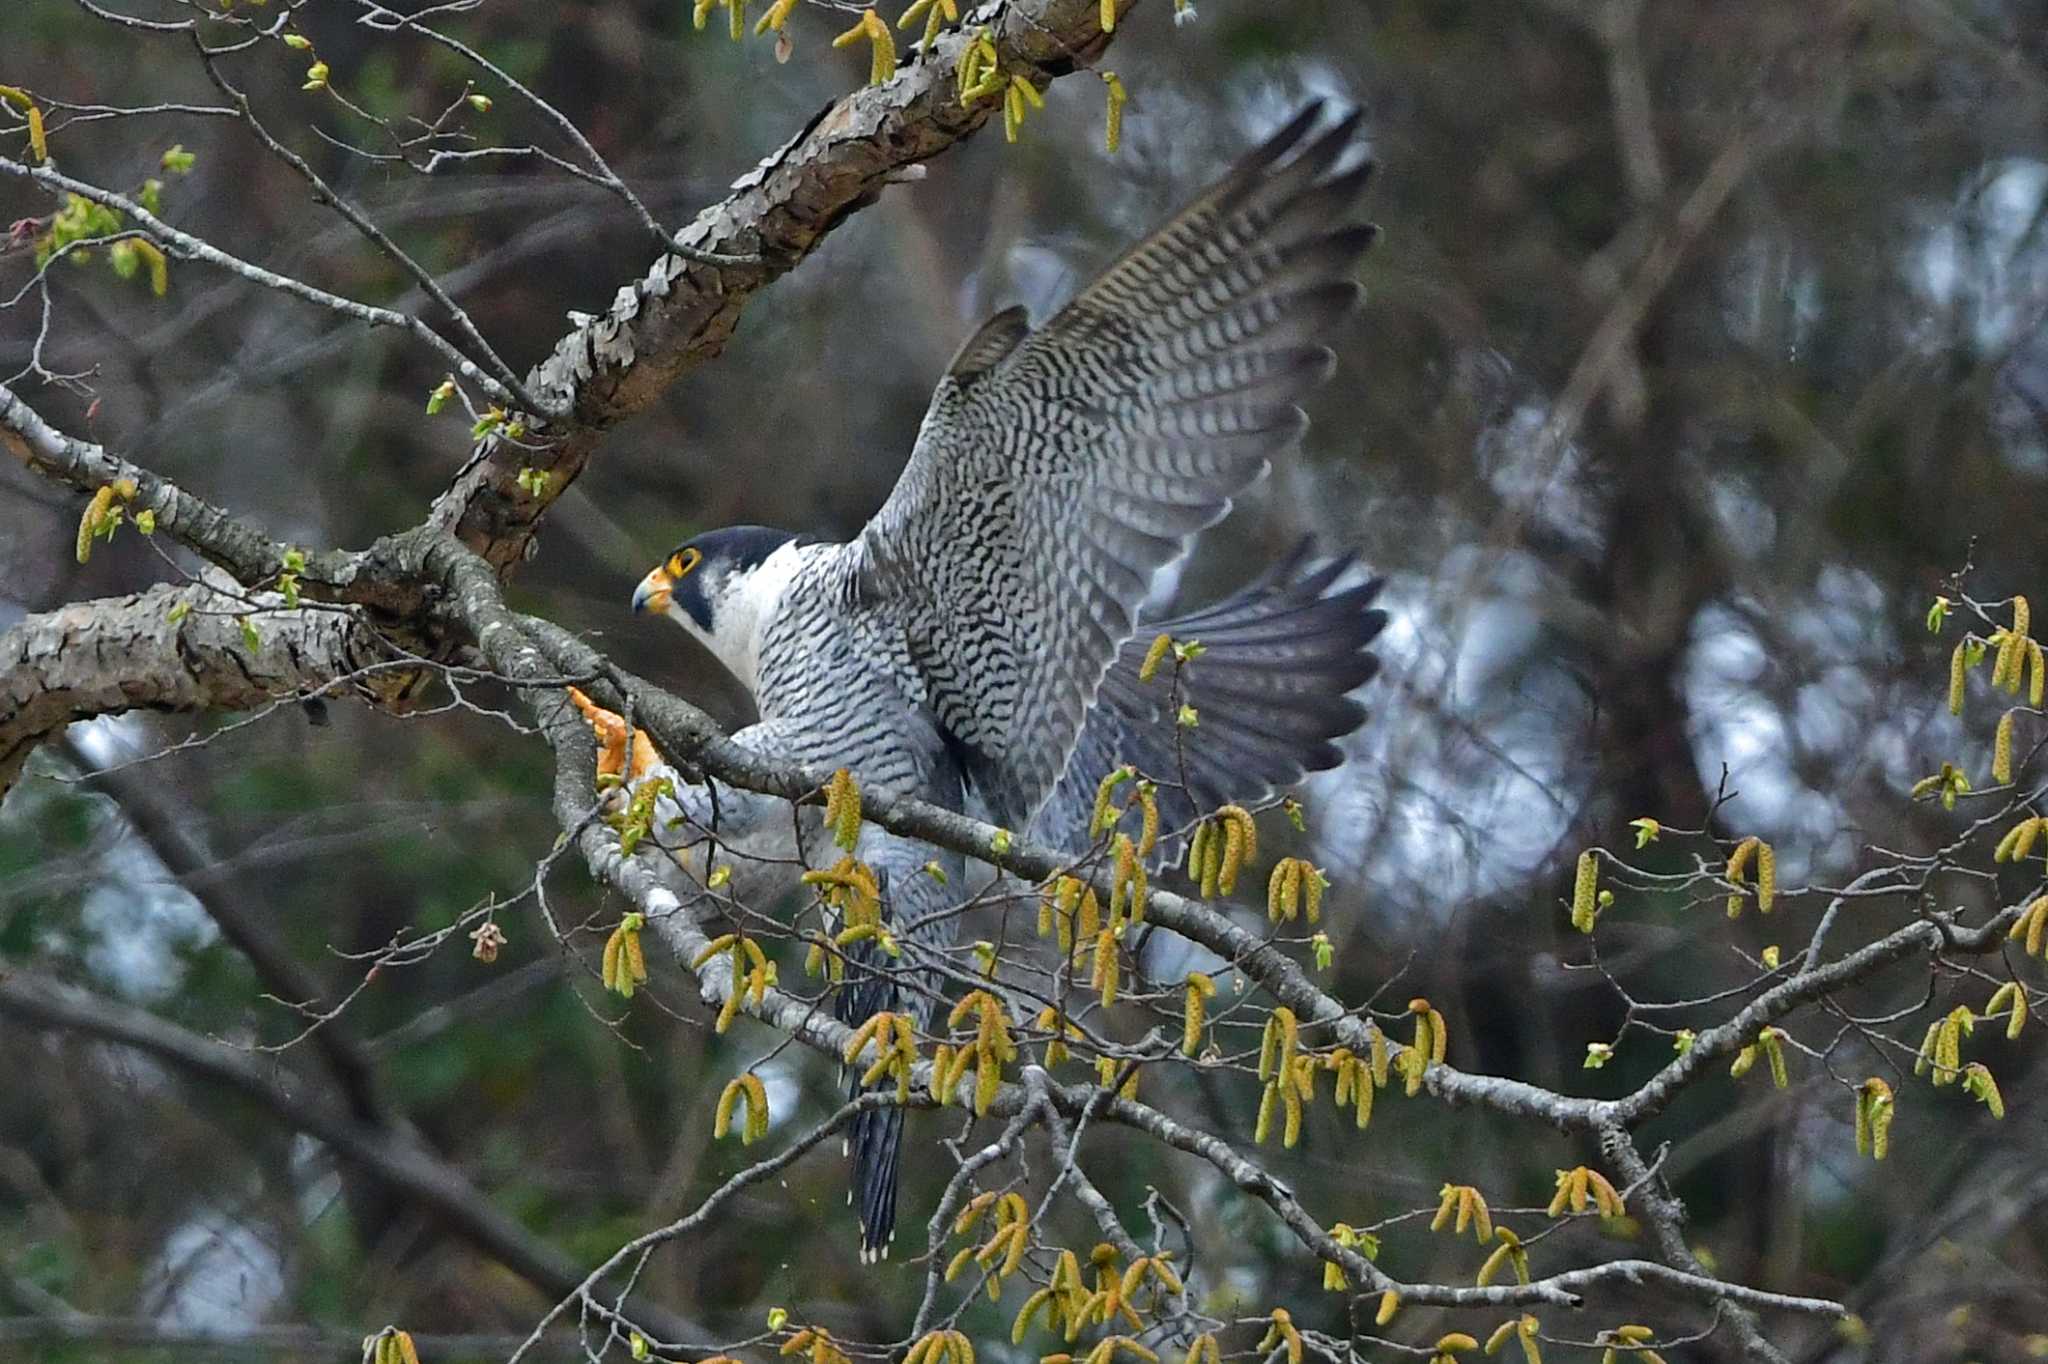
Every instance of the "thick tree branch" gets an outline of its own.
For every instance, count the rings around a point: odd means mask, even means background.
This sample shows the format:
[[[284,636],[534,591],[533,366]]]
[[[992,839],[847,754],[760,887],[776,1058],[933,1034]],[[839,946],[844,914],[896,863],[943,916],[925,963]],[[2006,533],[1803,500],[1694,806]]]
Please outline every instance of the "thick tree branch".
[[[196,584],[158,587],[133,596],[76,603],[24,619],[0,637],[0,796],[10,789],[31,749],[76,720],[140,709],[185,711],[250,710],[279,700],[349,689],[373,701],[392,701],[409,665],[395,663],[352,611],[335,608],[272,609],[276,601],[251,601]]]
[[[697,258],[665,253],[639,278],[621,288],[609,308],[560,339],[552,356],[528,375],[528,387],[542,402],[575,414],[540,431],[552,448],[535,450],[504,442],[485,442],[435,505],[432,520],[505,574],[522,560],[544,510],[579,474],[606,428],[652,404],[681,373],[721,353],[753,295],[804,260],[834,227],[879,197],[891,180],[979,129],[1000,106],[1000,98],[960,104],[955,70],[963,47],[984,27],[993,36],[1005,75],[1021,75],[1038,86],[1093,62],[1107,46],[1098,0],[996,0],[967,15],[924,51],[909,55],[892,80],[845,95],[736,182],[730,194],[678,233],[675,240]],[[531,466],[551,475],[539,497],[519,484],[518,475]],[[702,252],[755,257],[758,263],[738,266],[704,263]],[[1138,0],[1118,0],[1120,13]]]

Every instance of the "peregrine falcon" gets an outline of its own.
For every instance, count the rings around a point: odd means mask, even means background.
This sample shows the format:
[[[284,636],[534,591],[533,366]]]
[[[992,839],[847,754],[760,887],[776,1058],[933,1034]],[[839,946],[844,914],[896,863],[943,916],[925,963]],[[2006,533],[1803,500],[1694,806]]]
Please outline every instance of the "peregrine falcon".
[[[1349,694],[1378,670],[1369,646],[1386,619],[1348,556],[1318,564],[1303,550],[1227,600],[1176,620],[1141,620],[1149,587],[1306,428],[1298,401],[1332,372],[1334,355],[1320,341],[1362,296],[1352,277],[1377,230],[1352,217],[1371,165],[1353,154],[1357,112],[1318,133],[1322,106],[1312,105],[1036,329],[1019,306],[996,314],[962,344],[939,384],[895,490],[854,540],[832,544],[751,525],[715,531],[680,546],[638,584],[634,608],[669,616],[708,648],[753,695],[761,719],[734,737],[755,751],[821,771],[848,768],[867,792],[922,797],[1062,848],[1085,848],[1097,782],[1122,763],[1158,779],[1164,826],[1181,826],[1227,802],[1251,802],[1341,761],[1336,743],[1365,717]],[[834,1009],[851,1026],[886,1008],[927,1025],[943,996],[963,859],[865,825],[856,852],[875,872],[901,959],[884,960],[872,941],[857,943]],[[864,1257],[885,1253],[894,1229],[902,1108],[862,1112],[849,1142]],[[1178,743],[1164,688],[1138,680],[1146,645],[1160,631],[1206,646],[1186,670],[1183,700],[1199,715],[1193,739]],[[776,815],[720,792],[721,831]],[[696,787],[682,792],[685,815],[708,822],[710,807]]]

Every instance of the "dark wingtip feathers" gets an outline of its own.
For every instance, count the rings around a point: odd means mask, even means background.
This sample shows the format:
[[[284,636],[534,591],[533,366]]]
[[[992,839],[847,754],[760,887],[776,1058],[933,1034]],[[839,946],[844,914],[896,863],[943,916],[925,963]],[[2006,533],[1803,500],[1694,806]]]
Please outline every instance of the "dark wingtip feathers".
[[[1272,193],[1286,201],[1314,188],[1325,191],[1347,203],[1363,191],[1373,172],[1374,164],[1369,156],[1343,171],[1335,169],[1356,145],[1364,110],[1354,105],[1321,132],[1311,132],[1323,121],[1328,103],[1313,99],[1264,142],[1240,159],[1215,189],[1216,205],[1230,211]]]
[[[1185,771],[1187,790],[1161,788],[1162,821],[1179,826],[1227,801],[1253,802],[1345,760],[1340,742],[1363,724],[1367,711],[1351,694],[1380,672],[1372,646],[1386,625],[1386,613],[1374,606],[1384,580],[1364,577],[1352,552],[1320,559],[1312,542],[1304,538],[1258,579],[1218,602],[1173,619],[1146,621],[1124,647],[1104,683],[1054,807],[1075,823],[1045,830],[1064,846],[1086,838],[1086,819],[1100,775],[1119,762],[1162,774]],[[1183,697],[1202,716],[1198,740],[1184,749],[1176,744],[1160,686],[1138,682],[1138,668],[1153,636],[1163,631],[1178,639],[1202,641],[1204,652],[1183,677]],[[1170,862],[1178,855],[1170,846],[1162,855]]]
[[[1370,649],[1387,624],[1387,612],[1373,606],[1385,582],[1377,576],[1339,587],[1359,567],[1356,553],[1342,553],[1317,563],[1314,542],[1304,538],[1266,574],[1226,600],[1161,626],[1177,637],[1200,639],[1206,645],[1202,665],[1189,669],[1190,700],[1203,710],[1205,731],[1214,739],[1229,731],[1264,753],[1259,772],[1281,787],[1307,772],[1327,770],[1343,760],[1337,743],[1363,723],[1367,711],[1349,695],[1379,674],[1380,660]]]
[[[1309,102],[1284,125],[1240,160],[1225,184],[1256,180],[1263,173],[1286,158],[1314,126],[1321,121],[1326,106],[1324,100],[1316,99]]]

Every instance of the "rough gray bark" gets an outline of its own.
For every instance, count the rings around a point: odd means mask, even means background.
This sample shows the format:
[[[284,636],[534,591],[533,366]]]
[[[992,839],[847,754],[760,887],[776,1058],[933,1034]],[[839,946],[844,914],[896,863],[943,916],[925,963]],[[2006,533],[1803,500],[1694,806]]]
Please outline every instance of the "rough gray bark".
[[[408,673],[348,609],[334,608],[284,610],[274,594],[247,597],[196,584],[158,587],[133,596],[77,603],[25,619],[0,637],[0,794],[11,787],[30,751],[76,720],[140,709],[172,711],[251,710],[283,699],[348,691],[380,703],[392,699],[392,685]]]

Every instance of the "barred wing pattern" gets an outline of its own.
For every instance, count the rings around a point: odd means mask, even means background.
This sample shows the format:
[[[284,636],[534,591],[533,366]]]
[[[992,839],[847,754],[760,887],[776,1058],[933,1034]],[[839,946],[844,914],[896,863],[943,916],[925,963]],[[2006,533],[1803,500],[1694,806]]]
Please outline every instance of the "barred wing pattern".
[[[1064,772],[1030,829],[1034,839],[1077,853],[1086,847],[1099,782],[1123,763],[1157,780],[1162,830],[1179,830],[1227,802],[1254,804],[1344,760],[1338,742],[1365,723],[1365,707],[1348,695],[1378,674],[1379,660],[1371,650],[1388,617],[1373,606],[1383,580],[1360,577],[1352,553],[1317,562],[1307,541],[1270,572],[1222,600],[1174,619],[1150,620],[1123,646],[1105,677]],[[1160,632],[1205,646],[1172,686],[1175,664],[1168,659],[1149,683],[1139,677],[1151,640]],[[1161,839],[1155,861],[1176,866],[1181,842],[1168,832]],[[1172,711],[1175,698],[1197,711],[1198,728],[1182,732]]]
[[[1356,113],[1313,136],[1322,108],[1314,104],[1034,332],[1017,308],[996,316],[967,342],[937,389],[909,463],[891,495],[852,547],[853,603],[905,649],[924,703],[957,747],[964,771],[994,820],[1021,829],[1060,779],[1107,669],[1131,633],[1153,572],[1183,554],[1190,535],[1214,523],[1306,426],[1297,401],[1328,376],[1334,357],[1318,340],[1361,296],[1350,276],[1376,230],[1348,218],[1371,166],[1338,169],[1354,142]]]

